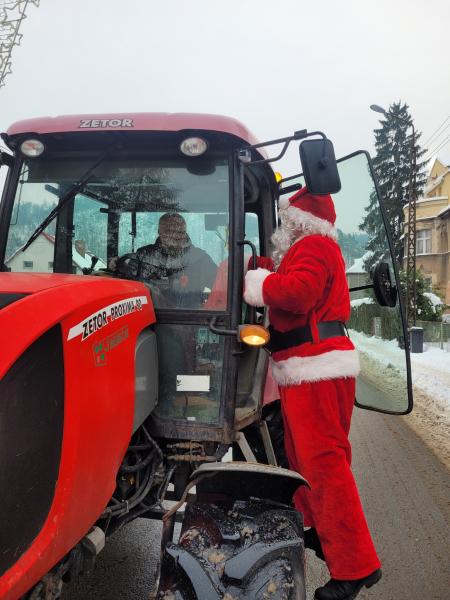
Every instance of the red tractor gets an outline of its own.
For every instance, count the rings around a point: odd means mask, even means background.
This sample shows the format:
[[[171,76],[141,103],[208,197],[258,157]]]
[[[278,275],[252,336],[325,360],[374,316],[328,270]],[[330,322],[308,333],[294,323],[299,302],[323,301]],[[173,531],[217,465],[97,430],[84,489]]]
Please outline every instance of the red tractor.
[[[276,202],[279,195],[298,189],[304,181],[315,194],[333,192],[344,246],[356,238],[361,247],[346,250],[363,255],[368,239],[358,229],[367,206],[379,202],[369,155],[360,151],[336,162],[331,144],[321,132],[298,131],[291,136],[259,145],[247,129],[232,118],[208,115],[150,113],[59,117],[27,120],[12,125],[2,137],[9,150],[0,152],[0,164],[8,171],[0,211],[0,319],[3,342],[0,363],[0,596],[3,600],[59,598],[62,583],[90,570],[107,537],[137,517],[164,519],[158,597],[197,598],[305,598],[302,517],[290,505],[296,487],[309,484],[298,474],[277,466],[277,448],[270,434],[276,403],[262,411],[267,371],[265,315],[247,307],[242,300],[243,275],[250,255],[270,253],[270,237],[277,224]],[[402,366],[390,367],[387,379],[364,349],[357,402],[360,406],[400,415],[412,409],[407,336],[397,291],[398,274],[391,260],[388,228],[380,232],[386,246],[351,291],[372,307],[371,323],[380,329],[388,320],[406,357]],[[162,269],[144,258],[164,234],[163,222],[177,214],[189,243],[189,264],[178,264],[176,257]],[[282,156],[290,143],[299,143],[303,173],[279,181],[270,164]],[[269,159],[263,147],[282,144],[280,155]],[[230,447],[241,460],[221,462]],[[174,522],[182,519],[181,536],[174,541]],[[180,501],[169,512],[162,502],[168,500]],[[184,513],[176,510],[187,500]]]

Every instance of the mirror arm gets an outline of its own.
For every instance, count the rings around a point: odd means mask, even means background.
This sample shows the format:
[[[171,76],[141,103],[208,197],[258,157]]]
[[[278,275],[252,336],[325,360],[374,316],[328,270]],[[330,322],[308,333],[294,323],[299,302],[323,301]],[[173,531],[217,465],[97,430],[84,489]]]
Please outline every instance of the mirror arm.
[[[320,131],[309,132],[305,129],[294,132],[294,135],[248,146],[245,148],[238,151],[238,156],[240,161],[246,164],[263,164],[277,161],[283,157],[286,152],[289,145],[292,141],[301,140],[318,135],[325,139],[327,139],[325,134]],[[283,143],[284,145],[279,155],[273,158],[263,159],[252,161],[251,158],[251,150],[252,150]]]
[[[12,167],[14,163],[14,157],[6,152],[0,151],[0,166],[5,165],[9,167]]]
[[[303,187],[300,183],[298,183],[290,186],[288,186],[279,190],[279,195],[283,195],[288,193],[292,193],[296,191],[297,191]]]
[[[367,284],[369,285],[365,285],[356,287],[349,288],[349,292],[359,291],[367,289],[373,289],[373,284]]]

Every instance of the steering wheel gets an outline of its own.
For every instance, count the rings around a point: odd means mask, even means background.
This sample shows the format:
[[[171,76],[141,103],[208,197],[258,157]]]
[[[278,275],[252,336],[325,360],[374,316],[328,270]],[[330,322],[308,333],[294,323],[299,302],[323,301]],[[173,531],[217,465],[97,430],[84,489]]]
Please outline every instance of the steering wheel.
[[[117,258],[117,259],[114,271],[115,274],[123,277],[129,279],[138,279],[139,272],[140,270],[141,262],[138,258],[136,253],[127,253]]]
[[[150,291],[152,298],[156,307],[161,308],[175,308],[175,304],[167,296],[162,289],[160,289],[156,283],[157,279],[154,281],[140,279],[140,274],[142,270],[142,260],[139,259],[136,253],[128,253],[117,258],[116,265],[113,274],[120,277],[137,281],[141,281]]]

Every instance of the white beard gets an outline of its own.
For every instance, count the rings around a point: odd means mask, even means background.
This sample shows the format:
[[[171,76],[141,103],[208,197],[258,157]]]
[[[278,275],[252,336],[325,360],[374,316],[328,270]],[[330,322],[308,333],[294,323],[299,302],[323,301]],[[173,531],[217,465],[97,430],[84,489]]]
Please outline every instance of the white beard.
[[[271,238],[271,241],[274,247],[272,255],[273,261],[277,269],[283,257],[287,251],[291,246],[294,240],[294,236],[292,230],[288,230],[283,227],[279,227],[273,234]]]
[[[271,238],[271,241],[274,247],[272,258],[277,269],[287,251],[295,242],[307,235],[307,232],[303,226],[296,224],[294,224],[282,208],[279,212],[281,223],[280,227],[274,232]]]

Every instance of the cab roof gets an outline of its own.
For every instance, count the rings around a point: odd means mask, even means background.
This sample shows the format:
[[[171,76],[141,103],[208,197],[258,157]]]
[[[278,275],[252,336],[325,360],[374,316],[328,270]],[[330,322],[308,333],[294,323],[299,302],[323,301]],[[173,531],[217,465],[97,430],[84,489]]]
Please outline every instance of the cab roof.
[[[231,117],[209,114],[185,113],[104,113],[98,114],[65,115],[53,117],[43,117],[24,120],[13,123],[7,130],[7,136],[13,136],[31,133],[44,134],[85,131],[146,131],[175,132],[185,130],[204,130],[229,134],[237,137],[252,145],[259,142],[250,131],[239,121]]]

